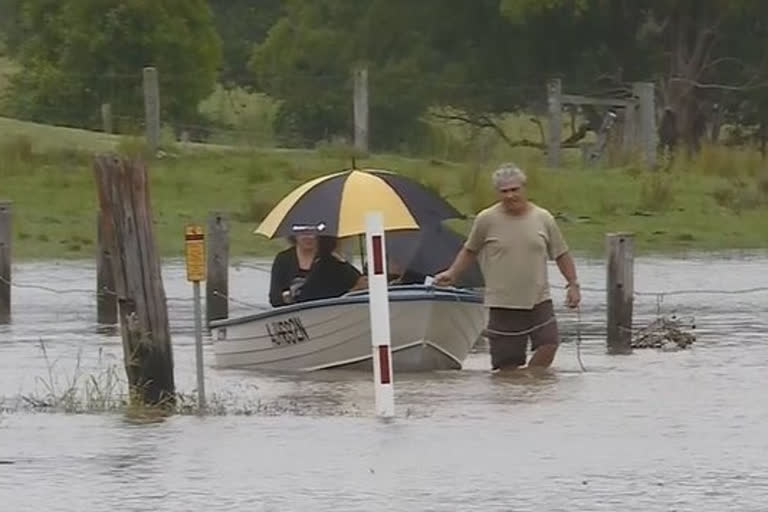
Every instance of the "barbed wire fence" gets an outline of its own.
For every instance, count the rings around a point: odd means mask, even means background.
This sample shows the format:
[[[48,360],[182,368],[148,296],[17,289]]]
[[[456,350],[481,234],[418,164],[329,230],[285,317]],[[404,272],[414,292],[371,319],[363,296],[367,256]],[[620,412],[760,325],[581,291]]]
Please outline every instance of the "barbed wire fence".
[[[18,304],[14,301],[15,307],[24,310],[26,319],[25,332],[29,334],[37,333],[49,335],[71,335],[118,334],[115,330],[120,324],[101,324],[95,321],[97,302],[101,296],[107,295],[118,296],[117,291],[104,288],[97,291],[95,283],[92,289],[77,287],[57,287],[46,284],[38,284],[26,281],[20,282],[16,279],[7,280],[0,275],[0,282],[16,289],[40,291],[53,296],[69,297],[74,296],[85,298],[88,302],[79,302],[58,311],[44,310],[38,315],[30,314],[30,304]],[[190,297],[184,297],[167,295],[165,299],[169,313],[170,335],[194,335],[194,318],[193,314],[194,300],[190,293]],[[216,291],[215,294],[224,298],[232,305],[243,311],[255,312],[269,309],[270,305],[241,299]],[[253,264],[252,269],[269,271]],[[84,308],[92,308],[90,313],[83,312]],[[28,325],[32,319],[35,325]],[[17,337],[16,341],[23,341]],[[76,280],[82,283],[82,279]]]
[[[109,326],[92,321],[96,314],[96,302],[101,295],[117,295],[117,291],[105,289],[101,290],[61,286],[61,287],[15,280],[8,281],[0,276],[0,282],[9,285],[13,288],[39,291],[62,297],[77,295],[91,300],[87,303],[74,304],[73,309],[65,308],[57,314],[53,314],[49,311],[43,311],[35,321],[43,320],[35,328],[35,332],[77,335],[89,335],[100,332],[105,333]],[[717,295],[734,296],[750,296],[768,293],[768,285],[740,289],[715,289],[711,288],[691,289],[678,289],[658,291],[637,290],[633,292],[634,298],[640,302],[651,298],[650,305],[643,314],[634,315],[632,330],[640,329],[643,322],[649,318],[658,318],[666,314],[675,313],[681,308],[680,303],[669,309],[665,306],[665,299],[671,297]],[[192,312],[193,297],[166,296],[170,320],[172,325],[171,334],[190,335],[194,333]],[[237,308],[235,312],[254,312],[270,310],[270,305],[215,292]],[[584,323],[587,331],[599,337],[602,332],[603,322],[599,319],[593,318]],[[240,262],[232,267],[246,268],[260,272],[269,273],[269,266]],[[586,303],[588,309],[599,313],[605,304],[603,301],[582,300],[582,309]],[[582,286],[580,291],[584,294],[606,294],[605,288]],[[564,324],[572,326],[573,322],[566,308],[560,315]],[[51,278],[57,278],[59,283],[66,284],[68,279],[59,279],[58,276],[42,275],[47,281]],[[754,319],[758,322],[764,322],[768,324],[768,320],[755,312]],[[551,289],[565,292],[566,288],[552,283]],[[16,305],[28,312],[32,304]],[[81,311],[85,307],[93,307],[92,314]],[[72,325],[75,319],[79,325]],[[690,309],[696,309],[694,304]]]

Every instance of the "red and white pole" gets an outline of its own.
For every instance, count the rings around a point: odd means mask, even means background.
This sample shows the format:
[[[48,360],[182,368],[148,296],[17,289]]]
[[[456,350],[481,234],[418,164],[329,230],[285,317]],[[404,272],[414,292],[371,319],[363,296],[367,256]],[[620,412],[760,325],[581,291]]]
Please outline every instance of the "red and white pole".
[[[372,343],[376,410],[377,416],[388,417],[394,416],[394,400],[393,377],[390,337],[390,319],[387,270],[386,248],[382,214],[378,212],[369,212],[366,216],[366,238],[371,338]]]

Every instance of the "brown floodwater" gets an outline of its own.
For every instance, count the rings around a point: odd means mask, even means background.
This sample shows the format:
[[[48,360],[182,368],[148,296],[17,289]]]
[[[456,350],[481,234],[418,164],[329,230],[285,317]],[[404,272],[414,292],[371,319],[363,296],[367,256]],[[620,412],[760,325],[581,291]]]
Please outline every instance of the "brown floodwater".
[[[581,322],[562,306],[563,290],[553,289],[564,341],[551,371],[543,375],[494,376],[488,372],[489,356],[482,347],[470,356],[464,371],[395,375],[396,419],[386,423],[373,416],[373,381],[368,373],[337,371],[298,375],[232,371],[215,368],[209,339],[205,347],[206,392],[221,414],[205,416],[181,415],[155,422],[138,422],[118,412],[71,414],[41,411],[30,403],[65,390],[74,378],[81,388],[89,375],[101,380],[111,370],[122,378],[120,338],[98,330],[96,323],[95,271],[91,263],[33,263],[14,266],[14,278],[19,287],[13,289],[13,324],[0,329],[0,511],[169,511],[510,510],[701,511],[764,510],[768,501],[768,403],[764,394],[768,369],[768,291],[726,294],[713,291],[768,288],[768,255],[757,253],[636,259],[635,285],[637,292],[635,323],[641,327],[661,312],[695,320],[697,340],[690,349],[676,352],[638,350],[626,357],[605,354],[605,269],[602,260],[577,260],[584,290]],[[195,385],[192,289],[179,262],[168,262],[162,271],[169,302],[178,389],[193,396]],[[231,270],[232,315],[242,314],[266,302],[268,276],[265,262],[249,262]],[[581,355],[587,371],[581,371],[576,356],[576,332],[582,333]],[[696,289],[701,293],[652,294]],[[561,282],[553,266],[552,282]]]

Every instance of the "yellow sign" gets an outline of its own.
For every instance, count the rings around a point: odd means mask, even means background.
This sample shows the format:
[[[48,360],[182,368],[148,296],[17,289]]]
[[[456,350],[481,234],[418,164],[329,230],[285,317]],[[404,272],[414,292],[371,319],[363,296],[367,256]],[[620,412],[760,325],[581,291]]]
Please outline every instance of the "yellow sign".
[[[205,243],[203,230],[201,226],[193,225],[188,225],[185,231],[185,245],[187,280],[192,282],[205,280],[206,263],[205,252]]]

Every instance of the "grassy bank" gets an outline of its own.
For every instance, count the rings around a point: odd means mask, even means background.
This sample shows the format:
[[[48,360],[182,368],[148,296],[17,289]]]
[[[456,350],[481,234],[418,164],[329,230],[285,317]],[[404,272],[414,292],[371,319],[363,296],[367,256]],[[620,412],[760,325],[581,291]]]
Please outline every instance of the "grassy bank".
[[[600,254],[606,231],[631,231],[636,233],[640,252],[768,247],[768,174],[757,154],[710,148],[694,161],[681,161],[664,173],[648,173],[633,165],[610,169],[581,169],[574,165],[559,171],[545,170],[541,153],[527,149],[508,155],[529,169],[531,198],[556,214],[574,250]],[[271,255],[282,244],[251,234],[261,218],[287,192],[309,178],[348,167],[350,162],[343,152],[328,148],[312,151],[210,149],[170,147],[164,156],[150,161],[151,189],[158,244],[164,256],[181,256],[183,248],[183,227],[188,222],[205,222],[208,210],[221,209],[231,213],[231,249],[234,257]],[[0,139],[0,198],[14,201],[14,260],[91,258],[94,252],[96,199],[90,160],[92,152],[114,149],[130,153],[138,148],[127,139],[53,127],[36,127],[24,123],[7,127]],[[494,201],[488,182],[489,163],[457,163],[378,155],[359,161],[359,165],[388,168],[415,177],[447,197],[463,211],[470,214]],[[456,224],[463,231],[467,224]],[[34,130],[44,130],[44,137]]]

